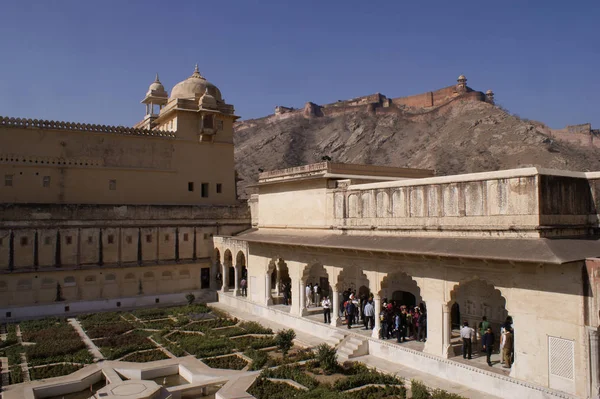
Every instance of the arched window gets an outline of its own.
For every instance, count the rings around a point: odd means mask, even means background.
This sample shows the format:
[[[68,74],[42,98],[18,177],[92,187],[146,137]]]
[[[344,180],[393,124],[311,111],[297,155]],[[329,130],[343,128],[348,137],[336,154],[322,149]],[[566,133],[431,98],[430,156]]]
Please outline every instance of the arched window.
[[[0,291],[6,291],[7,289],[7,285],[6,281],[0,281]]]
[[[91,276],[86,276],[84,281],[86,282],[84,283],[87,283],[91,284],[96,282],[96,276],[90,275]]]
[[[145,280],[150,280],[154,279],[154,273],[152,272],[145,272],[143,276]]]
[[[133,280],[135,279],[135,275],[132,273],[128,273],[127,275],[126,273],[125,280]]]
[[[169,271],[166,271],[162,272],[162,278],[165,279],[171,279],[172,277],[172,273]]]
[[[105,276],[105,280],[107,283],[111,283],[116,281],[116,275],[114,274],[108,274]],[[132,278],[134,278],[133,276]]]

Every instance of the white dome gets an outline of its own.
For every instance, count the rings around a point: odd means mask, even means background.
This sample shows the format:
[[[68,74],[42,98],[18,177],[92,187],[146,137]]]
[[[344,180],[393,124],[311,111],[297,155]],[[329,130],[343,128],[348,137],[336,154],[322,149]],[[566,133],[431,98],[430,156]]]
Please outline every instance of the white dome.
[[[197,64],[194,73],[187,79],[176,84],[171,91],[170,99],[180,98],[185,99],[195,99],[203,95],[206,91],[218,101],[222,101],[222,97],[220,91],[216,86],[209,82],[199,73]]]

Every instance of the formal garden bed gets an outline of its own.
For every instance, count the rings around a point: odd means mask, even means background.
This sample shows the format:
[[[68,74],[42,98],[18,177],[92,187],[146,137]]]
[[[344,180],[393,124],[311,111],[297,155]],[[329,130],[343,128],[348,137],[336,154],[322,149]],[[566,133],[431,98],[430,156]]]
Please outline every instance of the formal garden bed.
[[[27,321],[19,323],[21,334],[22,344],[18,341],[16,324],[7,324],[7,336],[0,346],[0,356],[7,356],[11,384],[22,383],[24,379],[22,363],[26,361],[24,365],[32,380],[37,379],[55,377],[69,374],[87,364],[92,363],[93,359],[86,346],[76,331],[65,319],[55,318],[47,318],[39,320]]]
[[[335,349],[323,344],[315,349],[303,348],[294,345],[295,333],[291,330],[274,331],[255,322],[243,322],[202,304],[165,308],[136,310],[131,312],[107,312],[78,316],[78,322],[106,359],[140,363],[167,359],[170,357],[160,347],[177,357],[193,355],[212,368],[236,370],[263,370],[248,392],[260,399],[269,398],[373,399],[396,398],[407,398],[407,392],[401,379],[369,369],[364,364],[351,362],[341,365],[337,361]],[[46,318],[19,323],[23,344],[19,343],[16,324],[7,324],[5,340],[0,340],[0,355],[8,358],[11,384],[20,383],[28,373],[31,380],[55,377],[69,374],[92,362],[93,358],[77,331],[63,318]],[[431,390],[418,382],[413,382],[410,399],[461,399],[461,397],[441,390]],[[307,389],[302,389],[281,380],[296,382]],[[26,373],[21,369],[24,360]]]
[[[226,369],[237,370],[241,370],[245,368],[248,364],[246,360],[239,356],[234,354],[225,356],[202,359],[203,363],[212,368]]]
[[[119,360],[122,360],[120,361],[141,363],[154,361],[161,360],[170,359],[162,350],[158,349],[151,349],[153,350],[141,351],[137,352],[127,355]]]

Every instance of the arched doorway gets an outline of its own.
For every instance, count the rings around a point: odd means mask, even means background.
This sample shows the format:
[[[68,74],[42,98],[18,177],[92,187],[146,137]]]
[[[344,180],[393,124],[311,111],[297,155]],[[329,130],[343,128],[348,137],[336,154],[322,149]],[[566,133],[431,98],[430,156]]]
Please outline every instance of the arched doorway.
[[[228,249],[226,249],[223,256],[223,270],[222,274],[223,282],[223,289],[228,290],[234,287],[235,281],[235,270],[233,266],[233,259],[231,251]]]
[[[288,267],[284,260],[281,258],[273,258],[269,263],[268,272],[269,290],[269,294],[274,305],[275,304],[289,306],[291,303],[291,295],[292,289],[291,280]]]
[[[244,253],[240,250],[236,255],[236,266],[235,264],[236,277],[235,286],[239,288],[239,295],[243,296],[247,296],[248,288],[249,290],[248,284],[249,285],[247,274],[246,262]],[[241,284],[242,280],[246,283],[243,285]]]
[[[299,293],[304,299],[303,303],[305,308],[309,309],[312,308],[321,308],[321,301],[324,296],[329,296],[332,291],[329,280],[329,276],[327,271],[321,263],[314,263],[305,266],[301,280],[304,292]],[[306,289],[307,286],[313,288],[310,290]],[[315,285],[319,287],[315,291],[314,287]]]
[[[465,321],[475,330],[475,339],[472,344],[473,357],[486,356],[481,351],[481,341],[480,324],[485,316],[495,336],[495,346],[492,361],[493,365],[500,361],[499,345],[501,338],[501,327],[508,317],[508,312],[506,308],[506,300],[502,295],[501,291],[485,280],[477,278],[456,285],[450,294],[451,299],[448,305],[450,312],[448,331],[446,335],[449,347],[448,353],[449,357],[462,355],[462,344],[459,331]]]
[[[363,313],[364,307],[371,294],[369,287],[369,280],[362,270],[357,267],[349,266],[343,269],[338,277],[338,309],[336,309],[337,315],[341,320],[342,323],[347,323],[347,319],[344,307],[344,303],[348,300],[350,295],[354,294],[359,302],[358,315],[355,319],[356,324],[364,323],[364,317]]]
[[[408,307],[414,307],[422,303],[421,292],[420,288],[417,284],[417,282],[404,272],[395,272],[385,277],[382,281],[380,295],[382,299],[388,299],[388,301],[396,301],[397,306],[404,305]]]

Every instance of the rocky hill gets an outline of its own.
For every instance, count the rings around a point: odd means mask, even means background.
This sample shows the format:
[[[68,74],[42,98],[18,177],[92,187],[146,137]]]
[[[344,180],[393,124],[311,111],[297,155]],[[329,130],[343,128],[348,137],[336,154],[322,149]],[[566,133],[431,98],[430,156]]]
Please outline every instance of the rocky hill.
[[[463,101],[459,100],[426,112],[403,109],[395,109],[384,112],[369,112],[365,107],[328,116],[306,117],[299,113],[276,115],[237,123],[235,129],[235,155],[239,179],[238,191],[243,197],[247,185],[256,181],[259,169],[268,170],[290,167],[320,161],[322,156],[330,156],[333,161],[435,169],[437,175],[444,175],[534,166],[579,171],[600,170],[600,149],[558,141],[545,134],[547,128],[540,123],[523,120],[506,112],[499,107],[483,102]]]

